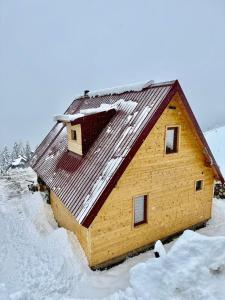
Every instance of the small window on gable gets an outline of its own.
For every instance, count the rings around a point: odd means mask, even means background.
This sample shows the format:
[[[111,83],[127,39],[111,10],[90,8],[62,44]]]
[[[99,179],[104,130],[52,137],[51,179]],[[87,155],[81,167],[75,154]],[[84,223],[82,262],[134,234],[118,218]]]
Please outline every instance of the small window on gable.
[[[71,136],[72,140],[77,140],[77,135],[76,130],[72,130],[71,132]]]
[[[142,195],[144,196],[139,196],[134,198],[134,226],[136,226],[147,222],[147,195]]]
[[[198,191],[202,190],[203,188],[203,180],[197,180],[195,183],[195,190]]]
[[[178,142],[179,128],[177,127],[167,127],[166,136],[166,154],[177,153],[178,151]]]

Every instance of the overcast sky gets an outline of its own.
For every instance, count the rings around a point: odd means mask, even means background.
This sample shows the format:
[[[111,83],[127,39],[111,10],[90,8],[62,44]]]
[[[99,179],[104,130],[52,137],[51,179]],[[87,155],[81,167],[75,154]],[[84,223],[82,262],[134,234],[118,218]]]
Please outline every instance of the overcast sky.
[[[11,143],[16,140],[29,140],[34,147],[39,143],[53,125],[53,115],[64,112],[74,97],[86,89],[92,90],[150,79],[161,81],[179,79],[186,95],[203,129],[225,123],[225,0],[166,0],[162,1],[140,0],[25,0],[0,0],[0,146]]]

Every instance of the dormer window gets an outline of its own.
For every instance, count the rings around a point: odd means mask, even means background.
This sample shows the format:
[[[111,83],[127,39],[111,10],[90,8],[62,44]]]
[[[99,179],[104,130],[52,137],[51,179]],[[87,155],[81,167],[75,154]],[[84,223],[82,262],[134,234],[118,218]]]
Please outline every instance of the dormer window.
[[[115,115],[116,111],[114,107],[111,108],[111,105],[107,105],[110,106],[105,108],[104,107],[82,110],[80,112],[73,115],[59,115],[54,118],[59,122],[63,122],[67,128],[67,134],[68,150],[74,153],[82,156],[86,154],[101,132],[101,131],[105,129],[111,118]]]
[[[83,155],[82,139],[82,135],[81,124],[72,125],[71,123],[68,123],[67,126],[68,148],[68,150],[69,150],[77,154],[82,155]]]
[[[76,130],[71,130],[71,136],[72,140],[76,140],[75,141],[77,140],[77,135]]]

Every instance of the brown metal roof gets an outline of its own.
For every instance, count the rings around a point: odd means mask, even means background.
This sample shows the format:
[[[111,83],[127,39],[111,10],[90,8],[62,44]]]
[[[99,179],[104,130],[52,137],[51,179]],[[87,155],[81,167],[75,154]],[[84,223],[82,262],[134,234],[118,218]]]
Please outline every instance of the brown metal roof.
[[[71,104],[66,113],[72,114],[79,113],[80,110],[99,107],[102,103],[113,104],[123,98],[124,101],[107,125],[98,136],[85,156],[82,157],[67,150],[67,138],[66,127],[61,123],[57,123],[43,141],[37,149],[31,162],[31,166],[50,188],[61,200],[64,204],[80,223],[88,228],[118,180],[164,110],[175,93],[179,93],[189,113],[207,153],[212,160],[213,168],[218,179],[224,180],[191,109],[177,80],[165,83],[153,84],[149,87],[137,92],[125,92],[118,95],[110,95],[92,98],[81,98],[76,100]]]

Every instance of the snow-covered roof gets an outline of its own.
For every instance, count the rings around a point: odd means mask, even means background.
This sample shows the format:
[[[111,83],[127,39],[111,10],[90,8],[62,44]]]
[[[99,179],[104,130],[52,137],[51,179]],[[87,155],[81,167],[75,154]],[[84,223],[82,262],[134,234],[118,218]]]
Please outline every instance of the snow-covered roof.
[[[54,118],[55,121],[66,122],[72,122],[85,116],[86,116],[102,112],[104,112],[108,111],[112,109],[118,110],[122,110],[126,111],[134,109],[137,104],[137,102],[131,101],[127,101],[123,99],[120,99],[114,103],[111,104],[107,103],[101,103],[99,107],[92,108],[86,109],[81,109],[78,113],[72,114],[70,114],[56,115]]]
[[[109,88],[98,90],[88,92],[87,96],[88,95],[90,97],[97,97],[109,95],[121,94],[126,92],[137,91],[141,91],[146,88],[150,87],[154,82],[153,80],[147,80],[147,81],[132,83],[134,84],[129,84],[121,86],[113,87],[114,88]]]
[[[63,122],[70,122],[75,121],[75,120],[80,118],[84,116],[84,114],[78,113],[74,114],[61,114],[54,116],[54,120],[56,121]]]
[[[15,167],[25,163],[27,160],[27,158],[23,156],[19,155],[17,159],[13,160],[14,161],[10,164],[13,166],[15,166]]]

